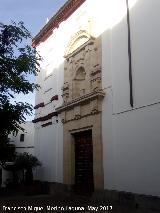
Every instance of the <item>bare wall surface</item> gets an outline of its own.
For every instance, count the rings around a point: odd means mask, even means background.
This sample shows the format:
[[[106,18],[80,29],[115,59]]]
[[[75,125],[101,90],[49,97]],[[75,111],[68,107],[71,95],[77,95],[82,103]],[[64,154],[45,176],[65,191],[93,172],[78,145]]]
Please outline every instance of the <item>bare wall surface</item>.
[[[160,46],[159,42],[160,32],[159,18],[160,4],[159,0],[137,0],[136,4],[130,9],[131,41],[133,81],[133,86],[134,108],[132,110],[129,104],[128,56],[127,47],[127,23],[125,17],[116,25],[111,29],[104,32],[102,36],[102,42],[103,86],[106,90],[107,97],[104,100],[103,104],[102,129],[103,142],[104,180],[105,188],[151,195],[160,195],[160,171],[158,163],[160,160],[159,150],[160,146],[159,140],[160,136],[159,125],[160,127],[160,106],[158,103],[160,99],[160,95],[159,91],[160,87],[159,81],[160,77],[159,69],[160,65],[159,54],[160,56]]]

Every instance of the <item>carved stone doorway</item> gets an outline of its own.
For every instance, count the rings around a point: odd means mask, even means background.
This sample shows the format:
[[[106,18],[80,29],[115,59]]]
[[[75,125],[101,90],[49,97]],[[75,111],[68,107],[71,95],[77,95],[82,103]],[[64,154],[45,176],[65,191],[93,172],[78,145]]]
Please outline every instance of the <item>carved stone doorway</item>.
[[[64,175],[63,183],[72,187],[78,185],[79,181],[83,183],[83,179],[80,179],[80,170],[83,170],[86,183],[84,185],[90,184],[90,191],[95,190],[101,190],[104,188],[103,179],[103,157],[102,134],[102,99],[104,98],[105,94],[102,88],[101,76],[102,54],[101,37],[95,38],[84,30],[81,30],[75,34],[69,43],[65,51],[64,74],[64,84],[62,89],[63,93],[63,104],[56,109],[60,114],[63,123],[64,153],[63,157],[64,165],[63,173]],[[87,165],[78,158],[85,157],[80,154],[80,149],[83,153],[88,151],[84,149],[87,139],[88,143],[87,147],[90,146],[91,154],[89,152],[85,155],[90,156],[91,167],[88,162]],[[88,174],[83,167],[89,168]],[[78,165],[82,163],[82,168]]]
[[[77,133],[74,134],[75,148],[75,182],[74,189],[76,193],[83,194],[90,194],[94,191],[94,187],[93,168],[93,150],[92,135],[92,131],[90,130],[86,131],[85,131]]]

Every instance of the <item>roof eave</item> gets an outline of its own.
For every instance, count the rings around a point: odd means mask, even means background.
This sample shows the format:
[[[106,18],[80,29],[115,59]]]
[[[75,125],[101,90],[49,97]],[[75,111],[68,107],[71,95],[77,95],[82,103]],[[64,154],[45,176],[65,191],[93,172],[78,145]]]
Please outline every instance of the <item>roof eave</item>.
[[[60,23],[61,23],[67,19],[68,18],[69,18],[72,13],[78,9],[86,0],[68,0],[58,11],[49,21],[40,31],[33,39],[32,42],[32,46],[34,47],[38,46],[41,42],[45,41],[52,33],[54,29],[59,27]]]

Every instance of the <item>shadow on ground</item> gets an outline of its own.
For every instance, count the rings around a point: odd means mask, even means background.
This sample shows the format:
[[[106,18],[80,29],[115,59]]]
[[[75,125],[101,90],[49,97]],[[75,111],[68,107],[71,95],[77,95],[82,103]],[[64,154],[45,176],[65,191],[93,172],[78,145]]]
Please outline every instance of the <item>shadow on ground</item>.
[[[48,212],[99,212],[122,213],[159,213],[160,211],[159,205],[160,201],[158,198],[150,198],[150,202],[149,202],[143,198],[140,202],[135,202],[131,194],[126,195],[122,195],[122,193],[118,195],[117,200],[111,196],[103,196],[103,193],[100,192],[91,196],[77,195],[72,192],[70,193],[55,193],[52,195],[45,193],[37,195],[31,195],[30,190],[28,191],[24,190],[24,187],[13,187],[9,189],[0,189],[0,212]],[[46,190],[43,188],[43,193]],[[139,195],[139,199],[141,199]],[[46,191],[47,193],[47,188]]]

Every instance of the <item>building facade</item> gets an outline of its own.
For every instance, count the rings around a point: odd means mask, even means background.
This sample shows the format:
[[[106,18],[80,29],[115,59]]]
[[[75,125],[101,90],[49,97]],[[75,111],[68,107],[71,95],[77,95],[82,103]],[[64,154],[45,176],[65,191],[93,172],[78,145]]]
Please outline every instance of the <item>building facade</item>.
[[[37,77],[37,82],[42,88],[36,93],[35,120],[35,154],[42,163],[36,172],[37,178],[44,181],[61,183],[77,188],[84,188],[90,191],[104,190],[105,189],[130,192],[149,195],[160,196],[160,169],[158,163],[160,159],[159,151],[160,147],[159,139],[160,135],[160,103],[159,82],[160,74],[159,70],[160,64],[159,56],[160,48],[159,40],[160,32],[159,18],[160,4],[159,0],[101,0],[97,1],[87,0],[68,0],[33,39],[33,45],[43,58],[40,71]]]
[[[28,121],[19,125],[23,128],[23,131],[21,130],[20,129],[16,135],[12,134],[9,135],[9,139],[10,143],[11,144],[15,145],[15,150],[16,154],[25,153],[25,152],[30,154],[34,155],[34,125],[32,121]],[[1,169],[1,187],[6,187],[6,184],[12,181],[13,179],[13,173],[10,171],[6,170],[2,168]],[[13,165],[13,162],[8,162],[5,164],[9,165]]]
[[[18,135],[10,134],[9,137],[10,143],[14,144],[15,146],[15,151],[18,153],[22,153],[26,152],[30,154],[34,155],[34,125],[32,121],[28,121],[26,122],[21,124],[21,126],[24,130],[25,131],[19,130],[17,134]]]

